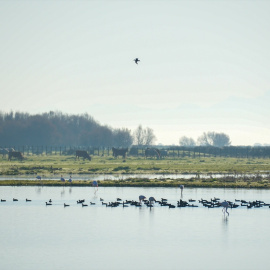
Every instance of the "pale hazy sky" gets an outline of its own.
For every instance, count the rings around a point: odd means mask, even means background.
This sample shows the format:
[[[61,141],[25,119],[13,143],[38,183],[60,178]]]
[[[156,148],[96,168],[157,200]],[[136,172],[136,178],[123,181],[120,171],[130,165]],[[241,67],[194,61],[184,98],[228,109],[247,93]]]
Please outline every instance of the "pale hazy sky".
[[[209,131],[224,132],[230,136],[233,145],[252,145],[257,142],[270,143],[270,5],[270,1],[250,0],[236,1],[195,1],[189,0],[167,1],[101,1],[59,1],[46,0],[26,1],[0,0],[0,110],[5,112],[14,111],[37,113],[47,112],[51,110],[79,114],[87,112],[99,122],[114,127],[126,127],[133,130],[140,124],[144,127],[151,127],[157,137],[157,143],[170,144],[178,144],[180,137],[185,135],[195,139],[203,133]],[[137,57],[142,60],[137,66],[132,60]]]

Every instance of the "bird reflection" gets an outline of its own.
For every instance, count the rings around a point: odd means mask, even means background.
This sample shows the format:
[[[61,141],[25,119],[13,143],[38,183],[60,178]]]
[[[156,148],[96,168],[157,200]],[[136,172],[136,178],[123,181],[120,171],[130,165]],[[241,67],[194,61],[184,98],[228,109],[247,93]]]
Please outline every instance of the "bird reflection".
[[[229,219],[228,216],[224,215],[222,217],[222,226],[224,231],[227,231],[229,223]]]

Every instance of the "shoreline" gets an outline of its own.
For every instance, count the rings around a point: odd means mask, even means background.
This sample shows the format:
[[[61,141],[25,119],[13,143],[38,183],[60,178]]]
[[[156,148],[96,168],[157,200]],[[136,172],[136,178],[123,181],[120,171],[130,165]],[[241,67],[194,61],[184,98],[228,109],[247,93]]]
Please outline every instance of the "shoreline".
[[[140,178],[138,179],[114,180],[107,180],[97,181],[100,188],[101,187],[175,187],[179,187],[179,185],[184,185],[185,187],[202,188],[227,188],[264,189],[270,189],[270,179],[261,179],[257,180],[251,179],[210,179],[156,179]],[[35,180],[0,180],[0,186],[39,186],[72,187],[92,187],[92,180],[73,180],[71,183],[67,182],[62,182],[58,180],[41,180],[43,181]]]

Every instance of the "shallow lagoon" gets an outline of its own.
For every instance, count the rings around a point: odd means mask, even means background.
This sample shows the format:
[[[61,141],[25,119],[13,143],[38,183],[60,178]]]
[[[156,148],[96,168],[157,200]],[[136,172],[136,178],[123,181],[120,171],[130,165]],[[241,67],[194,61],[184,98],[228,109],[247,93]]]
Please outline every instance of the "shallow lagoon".
[[[0,269],[6,270],[17,269],[155,269],[216,269],[253,269],[264,270],[269,268],[270,232],[269,228],[270,220],[270,207],[255,209],[240,208],[229,210],[230,216],[225,218],[220,208],[209,209],[201,206],[197,208],[178,208],[172,209],[155,205],[151,210],[145,206],[138,208],[131,206],[126,208],[120,207],[114,208],[106,207],[100,203],[100,197],[107,201],[115,201],[117,197],[130,200],[138,200],[138,195],[153,196],[157,199],[166,198],[172,203],[176,204],[180,197],[180,190],[175,188],[132,188],[100,187],[94,195],[94,187],[0,187],[0,198],[8,201],[0,204],[0,233],[1,237],[0,246]],[[270,203],[270,191],[266,190],[230,189],[213,189],[185,188],[182,199],[209,199],[215,197],[230,200],[238,199],[253,200],[260,200]],[[95,201],[96,205],[83,207],[75,202],[79,199],[86,199],[87,203]],[[45,201],[53,199],[53,206],[45,206]],[[64,202],[70,204],[70,207],[63,208]],[[19,202],[13,202],[11,198],[17,198]],[[32,199],[32,202],[25,202],[26,198]]]

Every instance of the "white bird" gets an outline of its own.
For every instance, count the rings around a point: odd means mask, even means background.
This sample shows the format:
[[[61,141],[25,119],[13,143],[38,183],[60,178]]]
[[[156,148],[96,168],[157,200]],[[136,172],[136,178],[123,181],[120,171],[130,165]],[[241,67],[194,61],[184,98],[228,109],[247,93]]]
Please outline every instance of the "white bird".
[[[134,59],[134,60],[137,65],[140,60],[137,58]]]

